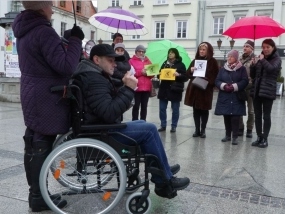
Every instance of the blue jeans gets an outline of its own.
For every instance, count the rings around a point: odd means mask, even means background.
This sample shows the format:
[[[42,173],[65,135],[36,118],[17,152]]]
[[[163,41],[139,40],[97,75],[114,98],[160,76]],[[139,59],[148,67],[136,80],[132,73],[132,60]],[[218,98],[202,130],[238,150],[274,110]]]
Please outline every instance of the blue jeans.
[[[135,121],[127,122],[126,121],[127,127],[123,129],[113,129],[109,131],[116,131],[121,133],[135,140],[140,146],[142,153],[147,154],[151,154],[157,156],[165,173],[166,179],[170,179],[173,175],[170,170],[170,169],[164,148],[156,127],[154,124],[146,122],[142,120]],[[127,140],[124,136],[116,135],[113,137],[118,141],[124,144],[129,145],[134,142]],[[159,176],[155,175],[152,175],[152,181],[155,183],[162,183],[163,179]]]
[[[159,115],[161,122],[161,127],[166,127],[167,125],[167,110],[168,100],[163,99],[159,99]],[[172,114],[172,122],[171,127],[177,128],[177,122],[178,124],[179,115],[180,101],[169,101],[171,102]]]

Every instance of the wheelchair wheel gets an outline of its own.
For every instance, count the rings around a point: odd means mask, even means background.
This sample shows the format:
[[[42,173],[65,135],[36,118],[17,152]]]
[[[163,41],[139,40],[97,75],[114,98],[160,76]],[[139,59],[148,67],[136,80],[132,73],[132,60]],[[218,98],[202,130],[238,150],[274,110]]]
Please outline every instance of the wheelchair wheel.
[[[129,214],[145,214],[149,212],[151,207],[151,201],[148,196],[147,199],[144,203],[143,202],[140,206],[139,201],[141,199],[142,193],[143,192],[136,192],[132,194],[128,197],[128,198],[126,202],[126,209],[128,213]]]
[[[53,144],[53,149],[55,149],[55,148],[63,143],[73,139],[73,131],[71,130],[65,134],[61,135],[58,136]]]
[[[118,203],[124,194],[126,186],[126,172],[124,164],[121,158],[115,150],[103,142],[94,139],[84,138],[71,140],[55,148],[47,158],[43,164],[40,176],[40,185],[42,196],[49,207],[56,213],[106,213],[113,209]],[[59,194],[61,198],[67,200],[67,206],[60,210],[52,201],[49,196],[49,194]],[[107,178],[108,182],[104,182]]]

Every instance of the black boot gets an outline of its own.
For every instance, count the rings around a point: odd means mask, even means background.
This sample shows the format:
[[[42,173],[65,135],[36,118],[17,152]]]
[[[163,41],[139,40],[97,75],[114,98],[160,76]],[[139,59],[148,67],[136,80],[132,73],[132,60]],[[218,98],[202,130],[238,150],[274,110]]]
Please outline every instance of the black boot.
[[[239,129],[238,134],[238,136],[243,136],[244,130],[245,129]]]
[[[30,162],[31,177],[32,183],[31,187],[32,191],[31,202],[31,206],[32,212],[40,212],[44,210],[48,210],[50,209],[47,205],[42,197],[40,190],[39,183],[39,179],[41,168],[45,160],[50,153],[52,149],[52,142],[44,141],[40,141],[40,140],[32,143],[33,154],[32,158]],[[63,208],[65,205],[66,207],[67,202],[56,197],[53,201],[54,205],[55,203],[59,208]]]
[[[232,141],[232,145],[238,145],[238,143],[237,138],[233,138]]]
[[[253,144],[250,145],[254,146],[257,146],[262,142],[263,138],[264,137],[258,136],[257,140],[251,143]]]
[[[220,140],[223,142],[231,141],[231,137],[230,136],[226,136]]]
[[[202,129],[200,134],[200,138],[206,138],[206,136],[205,129]]]
[[[268,147],[268,143],[267,138],[263,138],[263,139],[257,146],[260,148],[264,148]]]
[[[192,136],[195,137],[199,137],[200,135],[200,130],[196,129]]]
[[[252,130],[247,130],[246,134],[246,138],[252,138]]]

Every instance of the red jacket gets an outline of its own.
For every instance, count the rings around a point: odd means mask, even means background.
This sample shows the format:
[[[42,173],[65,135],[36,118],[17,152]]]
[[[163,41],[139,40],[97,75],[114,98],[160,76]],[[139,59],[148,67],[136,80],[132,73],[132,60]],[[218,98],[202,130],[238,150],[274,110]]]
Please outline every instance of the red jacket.
[[[137,87],[138,87],[136,91],[151,91],[152,85],[151,78],[152,80],[153,76],[145,76],[142,74],[143,68],[144,70],[144,65],[152,64],[150,60],[145,56],[144,60],[142,60],[135,55],[128,61],[134,67],[135,71],[136,72],[134,76],[138,79],[138,83]]]

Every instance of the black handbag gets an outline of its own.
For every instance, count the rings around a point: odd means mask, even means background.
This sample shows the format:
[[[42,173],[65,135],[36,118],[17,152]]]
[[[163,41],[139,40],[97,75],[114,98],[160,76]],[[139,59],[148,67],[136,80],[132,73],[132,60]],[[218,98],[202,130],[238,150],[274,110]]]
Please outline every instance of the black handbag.
[[[242,101],[247,101],[247,95],[245,90],[240,90],[242,91],[238,91],[237,94],[238,99]]]
[[[171,91],[176,92],[183,92],[184,88],[184,82],[176,82],[176,81],[172,83],[171,86]]]

